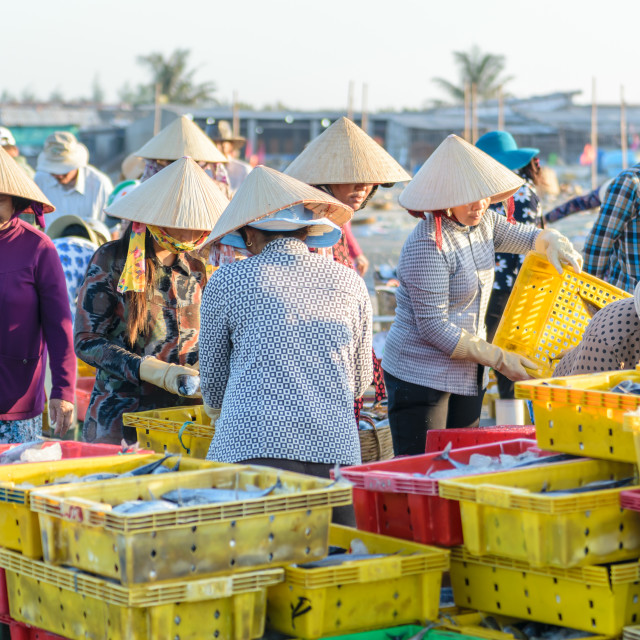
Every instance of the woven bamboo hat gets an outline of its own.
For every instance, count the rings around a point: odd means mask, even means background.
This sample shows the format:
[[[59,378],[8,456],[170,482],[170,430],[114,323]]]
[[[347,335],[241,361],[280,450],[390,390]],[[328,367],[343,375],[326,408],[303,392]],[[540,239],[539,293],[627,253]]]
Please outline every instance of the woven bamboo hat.
[[[184,157],[170,164],[129,193],[106,208],[105,212],[113,216],[136,222],[177,229],[211,230],[229,202],[217,185],[197,163],[190,158]]]
[[[203,131],[192,120],[182,115],[162,130],[135,153],[136,156],[152,160],[165,160],[174,161],[185,156],[189,156],[197,162],[223,163],[228,161],[227,159]]]
[[[318,185],[331,184],[384,184],[407,181],[412,178],[396,161],[389,153],[349,119],[342,117],[325,130],[321,135],[314,139],[288,167],[285,171],[286,174],[308,184]]]
[[[210,238],[212,242],[250,223],[255,222],[278,211],[300,204],[312,211],[317,218],[325,218],[331,222],[340,226],[352,218],[353,210],[328,194],[275,170],[259,165],[251,171],[216,224]]]
[[[492,203],[504,201],[515,193],[524,183],[523,179],[479,149],[452,133],[439,145],[399,196],[399,204],[410,211],[436,211],[471,203],[489,197]]]
[[[43,213],[50,213],[56,210],[50,202],[33,180],[28,177],[23,170],[7,152],[0,146],[0,193],[26,199],[43,205]]]

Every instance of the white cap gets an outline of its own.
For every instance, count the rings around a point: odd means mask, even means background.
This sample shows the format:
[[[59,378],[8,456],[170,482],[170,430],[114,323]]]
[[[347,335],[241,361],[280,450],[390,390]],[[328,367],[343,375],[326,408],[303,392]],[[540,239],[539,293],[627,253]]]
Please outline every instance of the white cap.
[[[11,132],[8,128],[0,126],[0,146],[15,145],[16,143],[15,139]]]

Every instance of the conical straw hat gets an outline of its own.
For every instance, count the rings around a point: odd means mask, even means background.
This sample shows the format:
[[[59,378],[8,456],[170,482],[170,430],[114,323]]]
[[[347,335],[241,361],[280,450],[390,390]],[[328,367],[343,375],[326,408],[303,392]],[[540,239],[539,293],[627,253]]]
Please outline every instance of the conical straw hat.
[[[50,213],[56,210],[55,208],[49,201],[34,181],[27,176],[23,170],[7,152],[0,146],[0,193],[15,196],[39,203],[43,205],[43,213]]]
[[[286,175],[264,166],[257,166],[250,172],[215,226],[211,235],[211,240],[217,240],[229,233],[278,211],[301,203],[319,218],[323,217],[340,226],[351,219],[353,210],[328,194]]]
[[[229,161],[203,131],[192,120],[182,115],[162,130],[134,154],[145,159],[168,160],[173,161],[185,156],[189,156],[197,162],[223,163]]]
[[[436,211],[471,203],[490,197],[492,203],[504,201],[516,192],[524,183],[523,179],[479,149],[452,133],[439,145],[400,195],[399,202],[404,208],[414,211]]]
[[[342,117],[325,130],[321,135],[314,139],[290,165],[285,171],[286,174],[306,183],[315,185],[334,184],[382,184],[409,181],[411,177],[386,150],[370,137],[359,127],[349,119]]]
[[[123,197],[104,209],[109,215],[137,222],[178,229],[205,230],[212,229],[229,202],[217,185],[197,163],[190,158],[181,158],[160,171]]]

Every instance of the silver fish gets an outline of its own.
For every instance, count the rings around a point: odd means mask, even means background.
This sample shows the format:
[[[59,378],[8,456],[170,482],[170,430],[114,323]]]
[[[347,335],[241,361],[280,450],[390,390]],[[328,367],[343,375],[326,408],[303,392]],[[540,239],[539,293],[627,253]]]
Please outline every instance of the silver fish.
[[[277,482],[272,486],[264,490],[250,491],[243,490],[207,488],[197,489],[184,489],[180,488],[164,494],[162,498],[180,506],[191,506],[227,502],[251,500],[267,496],[282,486],[280,479],[278,478]]]
[[[308,569],[335,566],[337,566],[348,562],[377,559],[386,557],[390,554],[356,554],[344,553],[331,555],[319,560],[307,563],[297,565],[299,568]]]
[[[115,513],[131,515],[159,511],[173,510],[177,508],[177,504],[163,500],[151,500],[149,501],[139,500],[125,502],[113,507],[112,512]]]
[[[452,449],[452,442],[450,441],[445,448],[441,453],[441,454],[435,457],[434,460],[444,460],[448,462],[457,469],[462,470],[469,468],[469,466],[455,460],[450,457],[450,452]]]
[[[1,453],[0,454],[0,465],[9,464],[20,461],[22,454],[26,451],[32,449],[40,449],[45,442],[44,438],[39,440],[31,441],[19,444]]]
[[[546,495],[554,494],[555,495],[581,493],[618,488],[630,485],[635,481],[634,477],[628,477],[618,480],[600,480],[591,482],[581,486],[568,489],[547,490],[544,486],[540,492]]]
[[[108,472],[100,472],[92,474],[79,478],[78,482],[85,482],[100,481],[112,479],[120,477],[120,474]]]
[[[179,394],[183,396],[193,396],[200,392],[201,381],[199,376],[195,375],[179,375],[177,381]]]
[[[170,453],[165,455],[162,459],[149,463],[137,468],[131,470],[122,474],[121,473],[121,477],[132,477],[151,474],[162,465],[169,457],[174,457],[178,454]]]

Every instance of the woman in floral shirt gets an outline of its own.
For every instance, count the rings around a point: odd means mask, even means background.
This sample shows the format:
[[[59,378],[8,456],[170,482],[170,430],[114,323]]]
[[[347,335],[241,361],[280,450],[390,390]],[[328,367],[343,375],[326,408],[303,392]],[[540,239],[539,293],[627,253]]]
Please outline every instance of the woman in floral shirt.
[[[79,295],[74,331],[76,353],[82,360],[97,368],[96,380],[84,425],[83,438],[88,441],[118,443],[124,437],[129,441],[136,441],[135,430],[123,428],[122,413],[199,402],[193,396],[183,397],[185,376],[198,376],[199,351],[200,302],[206,281],[205,261],[191,253],[204,242],[228,202],[214,183],[193,160],[184,157],[158,173],[125,198],[107,208],[106,213],[132,221],[121,240],[108,243],[99,248],[92,259]]]
[[[540,150],[533,148],[518,148],[511,134],[503,131],[493,131],[484,135],[477,141],[476,146],[521,177],[526,181],[513,197],[513,220],[523,224],[543,228],[542,207],[535,188],[539,184],[541,175],[538,155]],[[495,253],[496,264],[494,284],[486,316],[487,335],[489,342],[493,339],[517,276],[524,259],[524,255],[509,253]],[[502,399],[514,399],[514,382],[496,371],[499,393]],[[503,216],[507,215],[503,202],[489,207]]]

